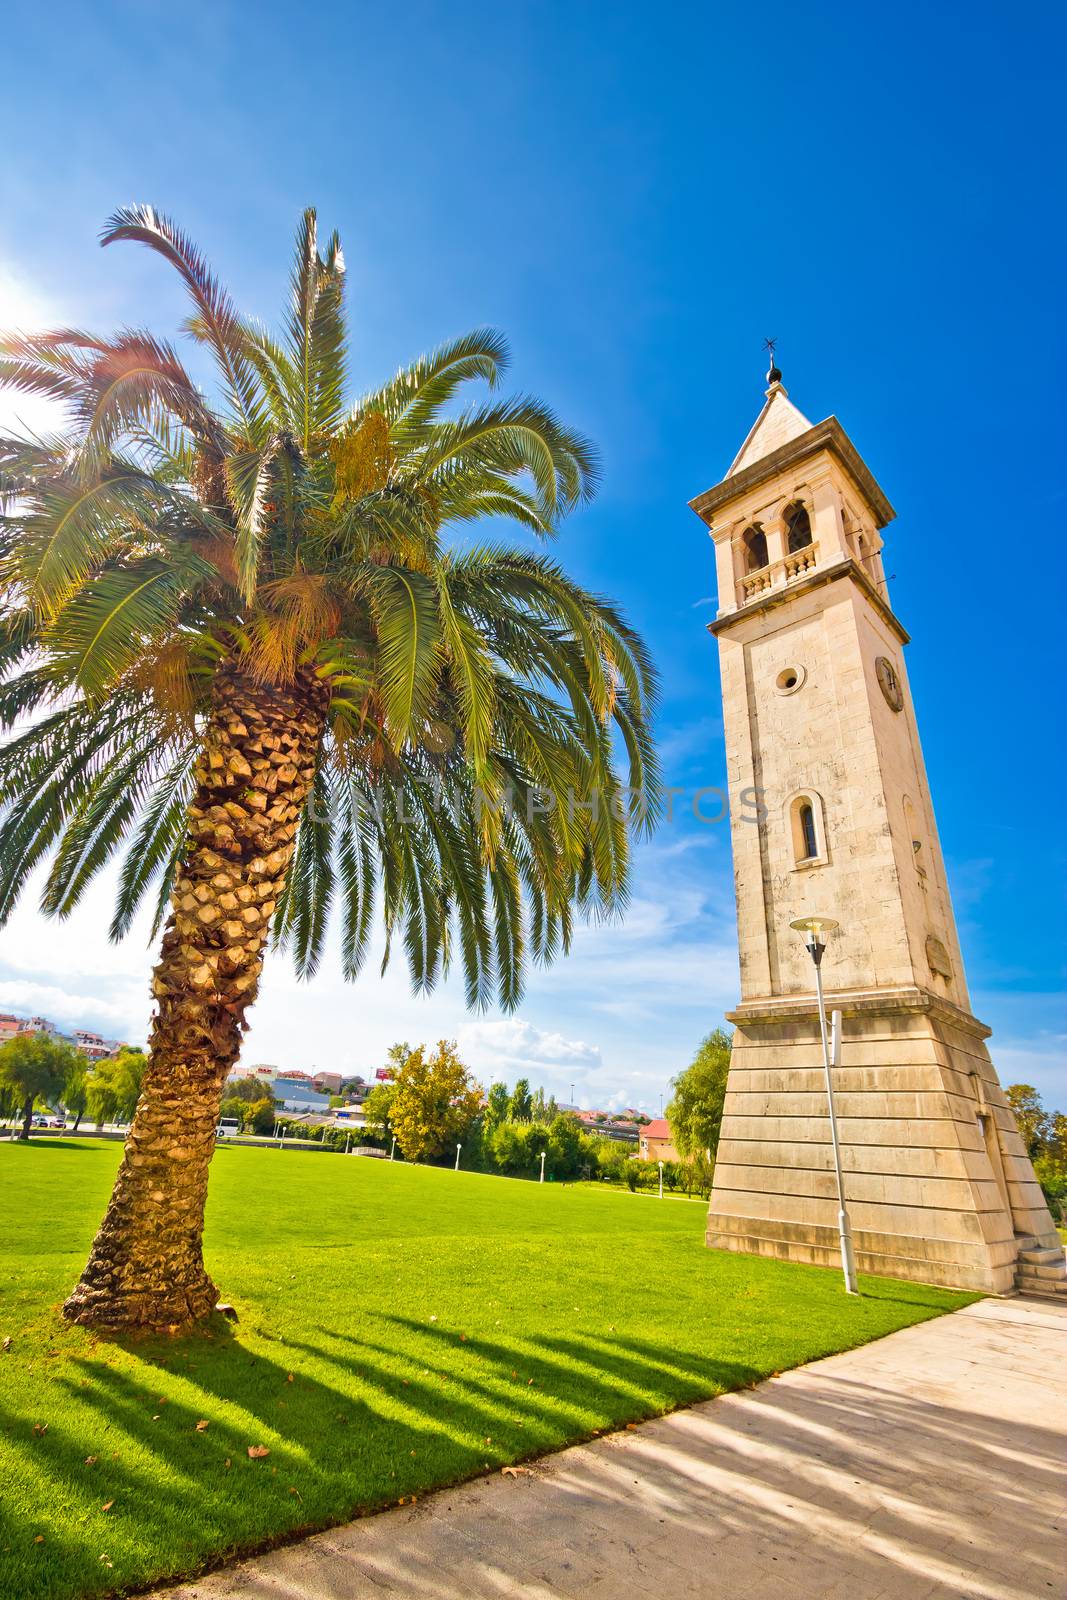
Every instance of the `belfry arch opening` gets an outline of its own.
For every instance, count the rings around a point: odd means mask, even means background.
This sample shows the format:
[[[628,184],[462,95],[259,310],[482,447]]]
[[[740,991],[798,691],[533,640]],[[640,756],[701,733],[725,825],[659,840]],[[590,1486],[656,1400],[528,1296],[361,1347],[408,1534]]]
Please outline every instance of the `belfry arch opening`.
[[[785,524],[787,539],[787,551],[791,554],[806,548],[812,544],[812,532],[809,514],[802,503],[796,502],[787,508],[785,515]]]
[[[754,525],[745,530],[742,541],[745,553],[745,572],[751,573],[768,566],[768,549],[766,536],[762,529]]]

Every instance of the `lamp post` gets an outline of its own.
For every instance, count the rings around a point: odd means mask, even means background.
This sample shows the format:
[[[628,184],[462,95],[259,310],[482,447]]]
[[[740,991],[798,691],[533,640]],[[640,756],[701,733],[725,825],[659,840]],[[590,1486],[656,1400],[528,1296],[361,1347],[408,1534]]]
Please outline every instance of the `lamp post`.
[[[540,1173],[539,1182],[543,1183],[545,1179],[545,1169],[546,1151],[542,1151],[540,1154]]]
[[[659,1198],[663,1198],[663,1182],[664,1164],[663,1160],[659,1160],[658,1164],[659,1170]]]
[[[460,1153],[462,1147],[460,1143],[457,1143],[456,1150],[456,1157],[454,1170],[458,1173],[459,1169]]]
[[[389,1160],[393,1161],[395,1156],[396,1142],[395,1134],[392,1138]]]
[[[841,1012],[833,1011],[832,1033],[828,1031],[820,964],[826,947],[822,936],[840,926],[835,920],[820,916],[810,916],[792,921],[790,926],[803,935],[815,968],[817,999],[831,1137],[835,1168],[838,1204],[838,1222],[841,1257],[846,1293],[858,1294],[850,1223],[843,1192],[843,1178],[833,1095],[832,1068],[837,1065],[841,1034]]]

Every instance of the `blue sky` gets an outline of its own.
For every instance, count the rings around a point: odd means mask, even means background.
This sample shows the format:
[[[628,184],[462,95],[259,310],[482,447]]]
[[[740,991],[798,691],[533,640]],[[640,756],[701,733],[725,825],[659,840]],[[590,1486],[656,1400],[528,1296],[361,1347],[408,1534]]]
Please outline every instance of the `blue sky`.
[[[99,225],[119,203],[150,199],[194,233],[247,310],[268,319],[280,305],[296,216],[310,202],[346,243],[358,382],[371,382],[448,334],[489,321],[510,336],[514,386],[540,393],[600,443],[606,472],[599,500],[567,525],[557,553],[582,581],[618,597],[650,640],[665,678],[661,738],[672,783],[721,783],[723,755],[715,649],[704,629],[714,588],[710,543],[685,502],[720,477],[762,403],[762,337],[776,334],[789,394],[810,418],[838,414],[898,510],[885,553],[894,607],[913,637],[909,665],[976,1013],[991,1024],[1002,1078],[1035,1081],[1054,1099],[1062,1079],[1063,826],[1062,297],[1062,9],[1038,4],[1016,29],[999,6],[466,4],[169,7],[99,2],[93,6],[15,4],[6,27],[7,80],[0,112],[6,195],[0,214],[0,323],[150,324],[169,334],[183,313],[178,289],[148,253],[95,248]],[[518,1018],[465,1018],[456,989],[415,1003],[398,972],[345,989],[331,966],[311,989],[272,967],[247,1045],[250,1057],[296,1066],[374,1067],[392,1038],[458,1034],[482,1076],[530,1074],[567,1096],[658,1108],[660,1091],[737,994],[728,832],[679,820],[640,854],[632,913],[622,929],[585,929],[570,961],[537,978]],[[0,1000],[134,1035],[146,1026],[148,957],[140,943],[106,949],[96,899],[58,931],[26,904],[0,942]]]

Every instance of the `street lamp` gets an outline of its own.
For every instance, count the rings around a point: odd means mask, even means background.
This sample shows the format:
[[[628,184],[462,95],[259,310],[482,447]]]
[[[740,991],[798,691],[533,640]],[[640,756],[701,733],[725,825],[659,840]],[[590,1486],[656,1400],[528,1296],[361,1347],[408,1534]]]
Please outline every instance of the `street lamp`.
[[[838,1204],[838,1222],[841,1256],[846,1293],[858,1294],[850,1223],[843,1192],[843,1180],[833,1095],[832,1068],[837,1065],[841,1038],[841,1012],[835,1010],[832,1015],[832,1033],[828,1032],[821,972],[821,963],[825,948],[824,936],[840,926],[835,920],[820,915],[793,920],[789,926],[802,934],[815,968],[817,998],[831,1136],[835,1168]]]
[[[664,1164],[663,1160],[659,1160],[658,1164],[659,1170],[659,1198],[663,1198],[663,1182]]]
[[[394,1161],[396,1145],[396,1138],[394,1134],[392,1138],[389,1160]]]
[[[460,1152],[462,1147],[460,1143],[457,1143],[456,1150],[455,1171],[458,1172],[459,1170]]]
[[[539,1182],[543,1184],[545,1175],[545,1167],[546,1151],[542,1151],[540,1154],[540,1161],[541,1165]]]

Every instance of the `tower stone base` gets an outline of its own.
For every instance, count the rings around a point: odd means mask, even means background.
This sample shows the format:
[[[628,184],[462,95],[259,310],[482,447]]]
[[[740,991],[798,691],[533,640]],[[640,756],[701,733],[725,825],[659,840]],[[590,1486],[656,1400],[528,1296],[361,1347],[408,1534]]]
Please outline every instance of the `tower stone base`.
[[[834,1083],[845,1192],[859,1271],[1002,1295],[1026,1283],[1027,1262],[1043,1261],[1043,1282],[1049,1292],[1067,1292],[1063,1251],[985,1044],[989,1030],[956,1006],[919,988],[831,996],[827,1005],[844,1013],[842,1052]],[[706,1237],[710,1246],[829,1266],[840,1265],[836,1192],[817,1012],[811,998],[745,1002],[730,1018],[736,1029]]]

